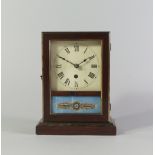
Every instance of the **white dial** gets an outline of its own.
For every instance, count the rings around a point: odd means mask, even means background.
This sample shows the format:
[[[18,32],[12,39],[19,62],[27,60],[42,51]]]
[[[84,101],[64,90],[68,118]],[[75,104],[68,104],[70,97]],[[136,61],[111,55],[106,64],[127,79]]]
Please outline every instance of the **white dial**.
[[[75,43],[76,44],[65,46],[62,50],[57,53],[55,60],[55,72],[58,77],[58,78],[60,81],[64,86],[76,89],[79,89],[84,87],[88,87],[91,83],[95,81],[98,75],[98,70],[100,66],[99,67],[98,59],[97,55],[93,52],[89,46],[80,46],[79,44]]]

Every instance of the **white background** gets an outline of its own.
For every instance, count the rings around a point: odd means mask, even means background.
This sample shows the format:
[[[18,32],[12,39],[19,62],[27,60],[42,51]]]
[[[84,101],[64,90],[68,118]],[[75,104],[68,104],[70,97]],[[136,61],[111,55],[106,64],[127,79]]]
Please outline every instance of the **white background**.
[[[77,155],[81,154],[90,155],[96,154],[121,155],[138,155],[151,155],[152,153],[152,55],[152,0],[91,0],[60,0],[2,0],[2,154],[5,155],[50,154]],[[112,44],[111,59],[111,91],[112,115],[116,122],[118,132],[117,136],[112,137],[108,136],[35,136],[35,127],[42,114],[41,82],[40,78],[41,70],[41,31],[111,31],[111,40]]]

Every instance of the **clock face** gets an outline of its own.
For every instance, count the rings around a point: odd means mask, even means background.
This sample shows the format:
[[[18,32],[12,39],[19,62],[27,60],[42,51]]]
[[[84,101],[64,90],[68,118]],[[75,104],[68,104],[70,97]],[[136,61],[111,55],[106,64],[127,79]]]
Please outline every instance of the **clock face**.
[[[50,61],[51,67],[50,66],[51,85],[51,89],[54,90],[58,90],[62,91],[66,90],[71,91],[85,91],[83,90],[90,91],[94,91],[101,90],[101,68],[102,70],[101,61],[101,42],[99,41],[51,41],[50,57],[51,63]]]

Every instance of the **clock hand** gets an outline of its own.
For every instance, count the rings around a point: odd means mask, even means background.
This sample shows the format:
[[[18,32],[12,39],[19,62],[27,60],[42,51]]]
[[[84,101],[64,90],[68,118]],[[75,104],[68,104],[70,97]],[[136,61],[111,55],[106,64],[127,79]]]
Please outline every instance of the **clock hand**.
[[[81,62],[77,65],[79,65],[86,61],[86,60],[89,58],[85,59]]]
[[[66,61],[66,59],[58,55],[57,54],[58,57]]]
[[[91,56],[85,59],[81,62],[77,65],[79,65],[88,60],[89,59],[90,60],[94,58],[96,56],[94,55],[92,56]]]
[[[67,62],[73,65],[76,69],[78,67],[75,67],[77,65],[68,60],[58,55],[57,54],[58,57]]]
[[[88,57],[89,60],[93,59],[95,56],[95,55]]]

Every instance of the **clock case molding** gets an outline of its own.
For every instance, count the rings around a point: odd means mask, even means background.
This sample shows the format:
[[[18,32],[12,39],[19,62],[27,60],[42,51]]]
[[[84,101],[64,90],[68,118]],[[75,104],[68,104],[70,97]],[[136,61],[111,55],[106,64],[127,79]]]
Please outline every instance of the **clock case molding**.
[[[81,135],[116,135],[116,127],[109,114],[111,106],[110,103],[110,74],[110,43],[109,32],[42,32],[42,75],[43,97],[43,117],[36,127],[36,134],[44,134],[63,135],[67,134],[70,135],[74,134]],[[51,87],[50,83],[49,56],[50,58],[49,51],[49,42],[53,40],[58,40],[62,41],[71,40],[102,40],[102,52],[101,50],[102,56],[102,91],[52,91],[50,87]],[[82,114],[51,114],[50,112],[51,96],[101,96],[102,102],[102,114],[98,115]]]

